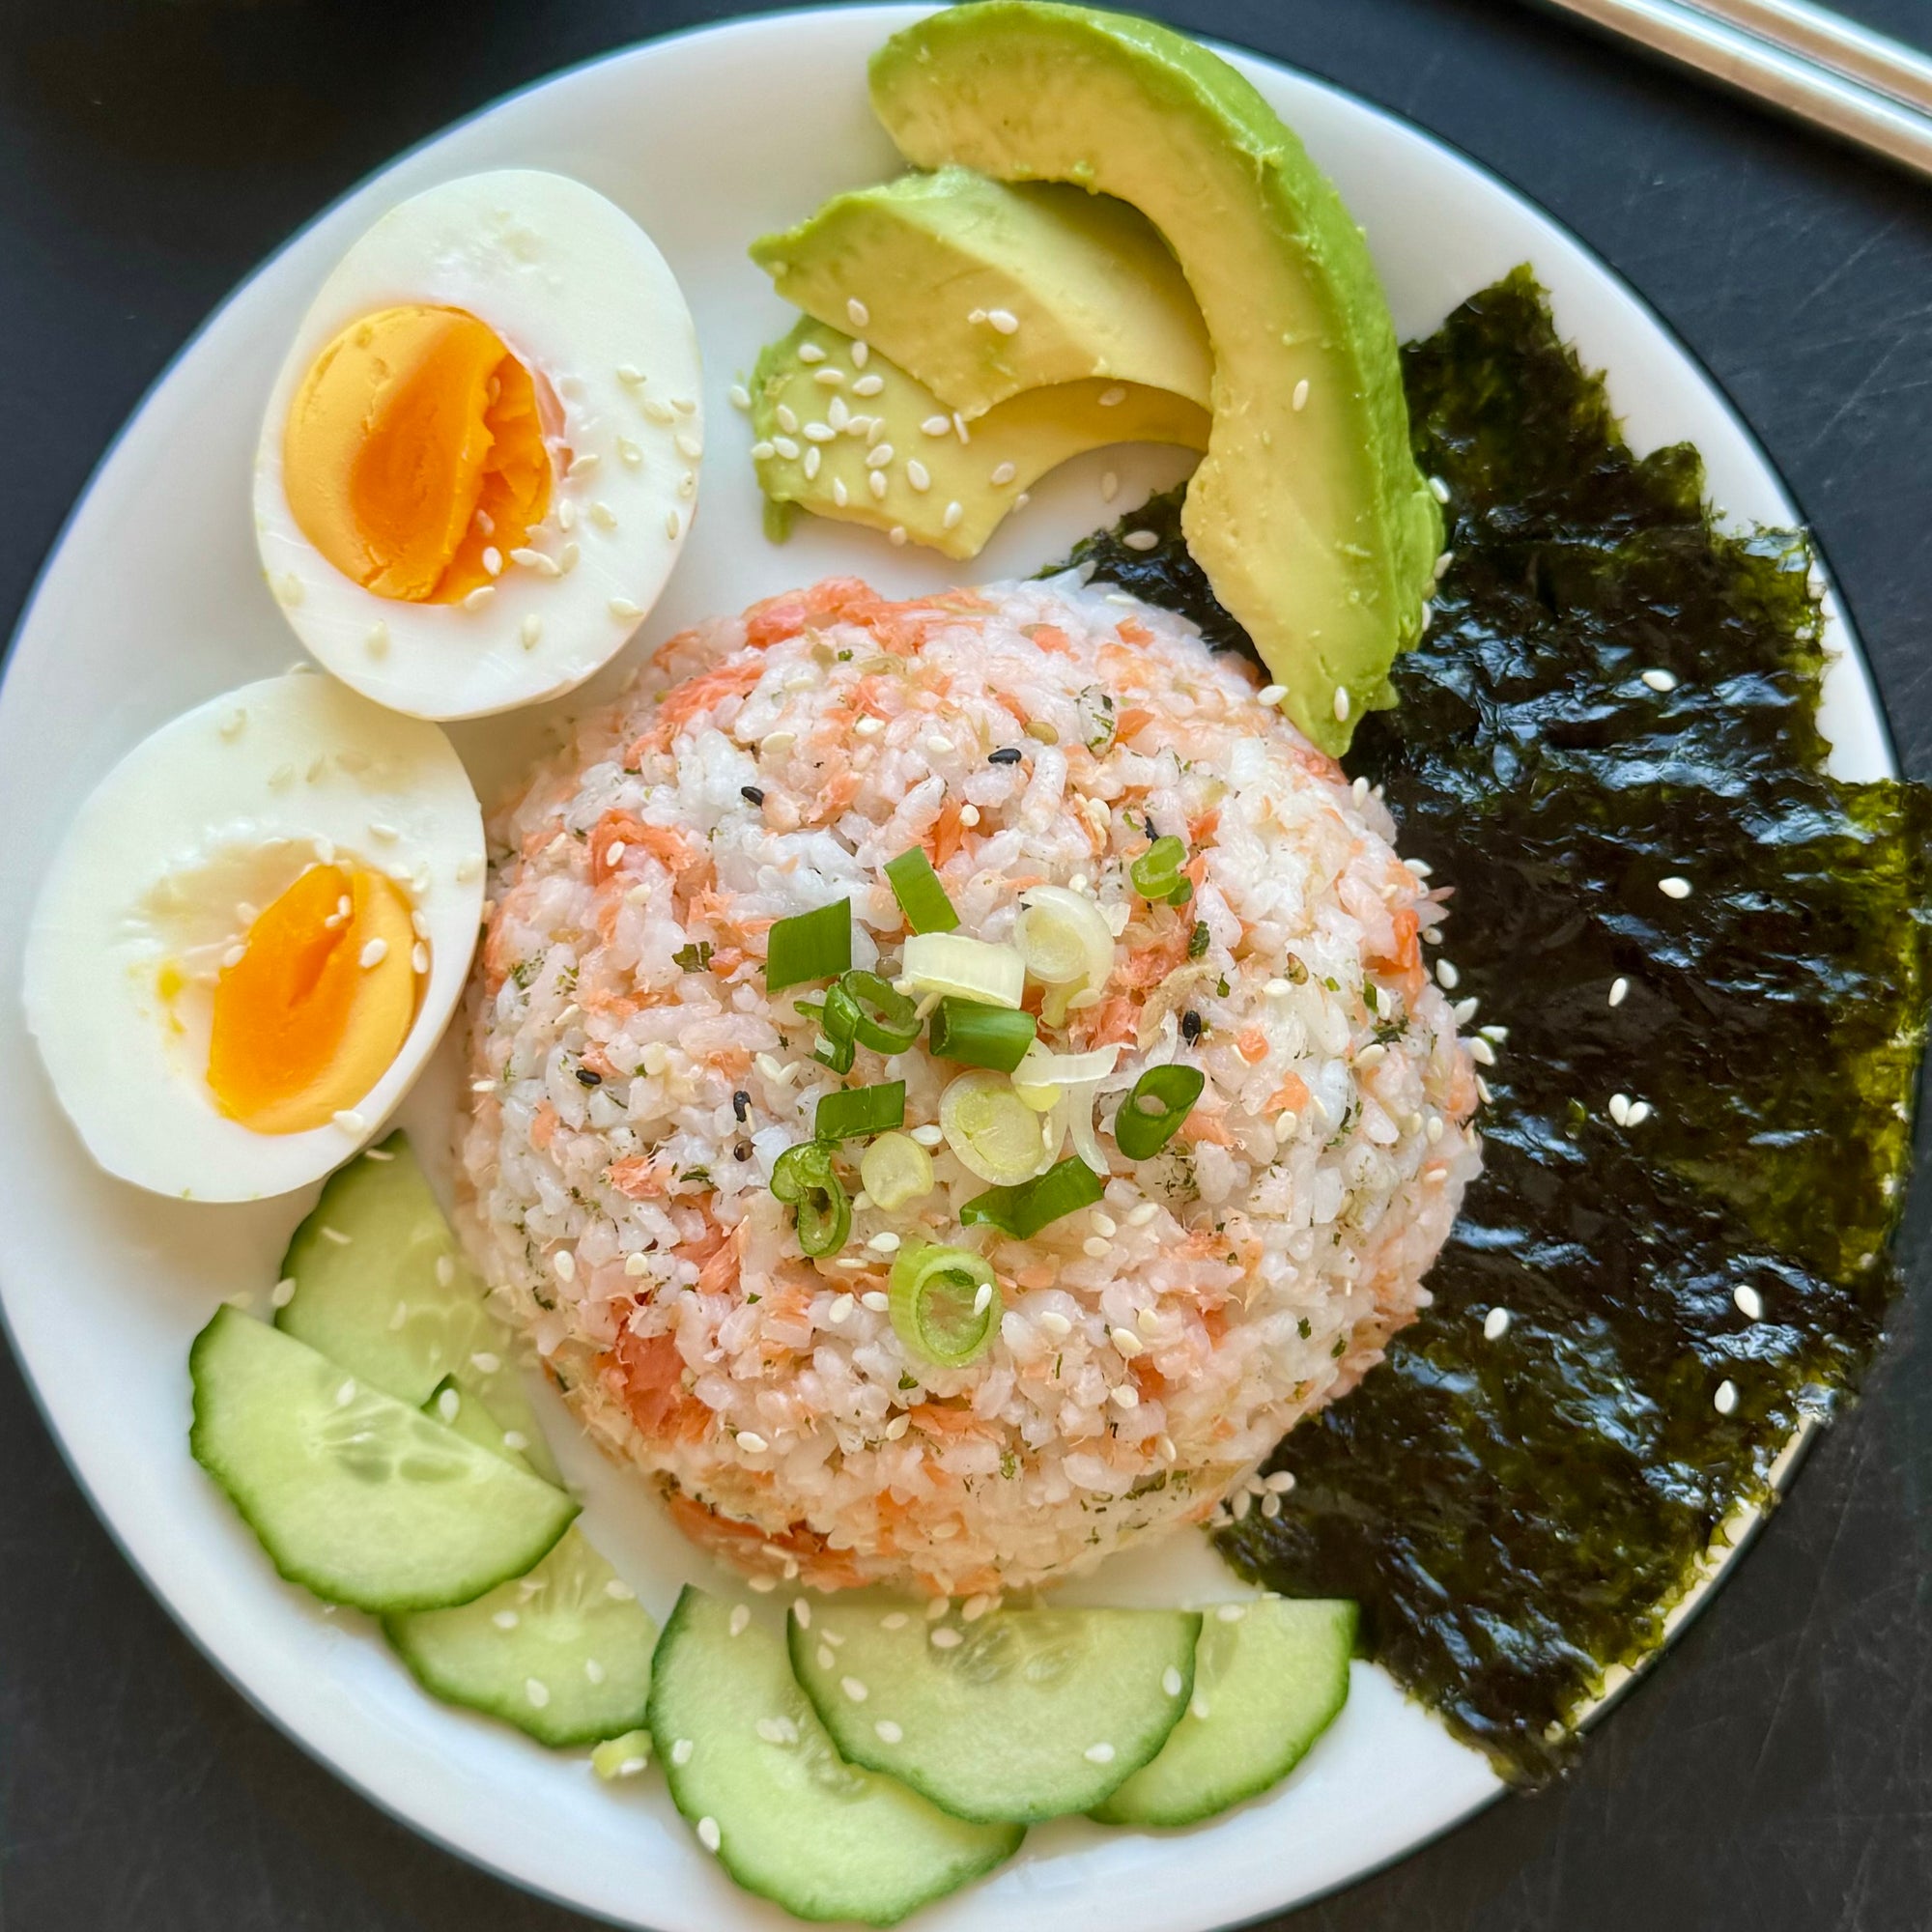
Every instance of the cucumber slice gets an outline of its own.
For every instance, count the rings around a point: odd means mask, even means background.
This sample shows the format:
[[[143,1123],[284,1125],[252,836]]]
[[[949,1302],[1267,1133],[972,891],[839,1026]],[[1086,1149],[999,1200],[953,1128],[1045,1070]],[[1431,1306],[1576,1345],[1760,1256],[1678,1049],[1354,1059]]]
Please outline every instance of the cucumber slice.
[[[1358,1618],[1352,1602],[1265,1599],[1242,1605],[1227,1605],[1207,1615],[1198,1643],[1195,1687],[1189,1708],[1158,1755],[1092,1812],[1103,1824],[1179,1827],[1201,1821],[1266,1789],[1287,1776],[1344,1707]]]
[[[1094,1807],[1158,1752],[1187,1705],[1201,1617],[1193,1612],[1113,1609],[998,1610],[970,1623],[955,1614],[931,1622],[920,1606],[867,1594],[817,1607],[809,1628],[795,1617],[788,1632],[793,1670],[838,1748],[850,1761],[898,1777],[949,1812],[965,1819],[1031,1823]]]
[[[380,1613],[462,1604],[528,1570],[552,1548],[579,1511],[573,1498],[366,1383],[295,1338],[224,1305],[195,1340],[188,1358],[193,1385],[192,1453],[234,1502],[283,1576],[328,1600]]]
[[[414,1676],[434,1696],[501,1719],[553,1748],[598,1743],[644,1724],[657,1627],[601,1554],[573,1527],[530,1573],[457,1608],[416,1612],[384,1619],[384,1634]]]
[[[1016,1827],[973,1825],[951,1818],[895,1781],[844,1764],[794,1680],[780,1637],[748,1610],[686,1586],[664,1631],[654,1662],[649,1722],[674,1802],[738,1884],[804,1918],[886,1925],[991,1869],[1015,1851],[1024,1833]]]
[[[482,1283],[465,1260],[404,1133],[399,1130],[330,1176],[313,1211],[297,1229],[282,1263],[282,1276],[295,1284],[293,1296],[275,1317],[277,1325],[366,1381],[412,1406],[421,1406],[447,1375],[462,1375],[546,1481],[560,1482],[528,1401],[511,1330],[488,1309]]]
[[[421,1411],[474,1444],[486,1449],[526,1472],[535,1473],[523,1449],[511,1445],[508,1435],[480,1398],[456,1377],[445,1377],[423,1406]]]

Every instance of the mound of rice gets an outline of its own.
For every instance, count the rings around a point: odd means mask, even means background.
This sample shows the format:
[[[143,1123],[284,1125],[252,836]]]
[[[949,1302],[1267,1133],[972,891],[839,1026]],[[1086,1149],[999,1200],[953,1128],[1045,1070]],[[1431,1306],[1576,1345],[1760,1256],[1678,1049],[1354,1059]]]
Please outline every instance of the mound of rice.
[[[473,1088],[460,1144],[464,1229],[481,1266],[601,1445],[658,1476],[683,1527],[743,1567],[833,1587],[884,1579],[933,1592],[1003,1591],[1065,1576],[1162,1526],[1207,1519],[1303,1415],[1350,1387],[1428,1297],[1422,1283],[1477,1164],[1474,1070],[1421,954],[1443,907],[1396,852],[1382,807],[1257,697],[1255,676],[1175,617],[1066,577],[896,605],[838,579],[673,639],[614,708],[587,721],[494,824],[494,905],[472,1004]],[[932,1194],[888,1215],[860,1196],[844,1250],[810,1261],[769,1183],[777,1156],[810,1134],[816,1099],[841,1082],[810,1058],[816,1027],[763,984],[770,923],[850,895],[855,965],[895,973],[904,922],[881,867],[915,844],[931,857],[969,935],[1009,940],[1023,890],[1045,881],[1094,895],[1117,937],[1113,979],[1067,1022],[1065,1048],[1122,1043],[1096,1113],[1111,1169],[1104,1199],[1023,1242],[958,1223],[959,1206],[985,1187],[941,1144]],[[903,1347],[885,1311],[893,1236],[977,1246],[997,1268],[1004,1313],[990,1350],[964,1370],[937,1370]],[[1201,1066],[1208,1085],[1178,1137],[1151,1160],[1127,1161],[1107,1131],[1120,1098],[1146,1066],[1178,1058]],[[887,1060],[862,1049],[852,1082],[905,1079],[907,1126],[936,1122],[942,1089],[962,1070],[916,1049]],[[1127,878],[1150,827],[1186,837],[1192,903],[1149,906]]]

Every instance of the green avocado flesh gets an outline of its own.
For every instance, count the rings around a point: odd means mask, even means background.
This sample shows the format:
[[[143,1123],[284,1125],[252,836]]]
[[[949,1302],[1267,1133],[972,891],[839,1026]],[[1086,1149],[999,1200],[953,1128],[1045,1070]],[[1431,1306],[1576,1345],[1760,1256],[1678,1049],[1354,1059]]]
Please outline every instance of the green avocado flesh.
[[[1384,788],[1403,847],[1455,891],[1444,948],[1483,1020],[1509,1028],[1481,1117],[1486,1168],[1428,1282],[1435,1301],[1352,1394],[1300,1424],[1274,1459],[1298,1479],[1278,1520],[1251,1515],[1219,1539],[1235,1568],[1286,1593],[1356,1598],[1371,1654],[1516,1780],[1536,1781],[1559,1770],[1606,1670],[1648,1653],[1727,1517],[1769,1498],[1772,1466],[1804,1416],[1830,1413],[1877,1348],[1895,1279],[1886,1246],[1909,1155],[1909,1117],[1925,1021],[1932,795],[1919,784],[1845,782],[1829,775],[1817,718],[1823,663],[1807,544],[1794,533],[1721,534],[1711,526],[1693,448],[1632,455],[1594,379],[1558,340],[1535,281],[1521,270],[1466,303],[1405,358],[1418,457],[1451,486],[1453,562],[1437,593],[1437,622],[1394,670],[1401,709],[1359,734],[1350,769]],[[1145,553],[1100,537],[1078,554],[1102,578],[1200,619],[1213,643],[1239,648],[1242,636],[1180,544],[1171,499],[1125,520],[1161,539]],[[1619,1092],[1655,1111],[1621,1126],[1608,1109]],[[1510,1312],[1506,1333],[1484,1339],[1493,1309]]]
[[[1095,379],[1028,389],[999,404],[967,427],[965,440],[933,391],[874,351],[856,365],[852,338],[808,319],[761,354],[752,381],[755,469],[767,499],[904,536],[959,560],[976,555],[1027,489],[1044,472],[1074,456],[1108,444],[1139,441],[1205,448],[1210,420],[1198,405],[1166,390]],[[800,349],[818,352],[821,360],[801,360]],[[838,432],[817,441],[807,432],[834,430]],[[828,373],[839,377],[836,387],[817,380]],[[870,461],[884,448],[888,461]]]
[[[1166,389],[1208,408],[1213,363],[1201,315],[1169,249],[1144,217],[1124,204],[1054,184],[1013,186],[963,168],[948,167],[835,197],[793,230],[762,238],[749,251],[785,298],[833,328],[857,333],[970,420],[1025,390],[1097,377]]]
[[[1339,755],[1365,709],[1389,703],[1388,668],[1418,632],[1439,545],[1440,508],[1411,460],[1394,328],[1363,238],[1333,188],[1262,98],[1228,65],[1187,38],[1151,22],[1037,0],[980,0],[934,14],[891,39],[870,63],[872,104],[898,148],[919,167],[958,163],[1006,180],[1066,182],[1137,207],[1171,245],[1205,321],[1214,356],[1213,426],[1208,453],[1188,488],[1182,521],[1191,553],[1287,691],[1286,711],[1317,744]]]

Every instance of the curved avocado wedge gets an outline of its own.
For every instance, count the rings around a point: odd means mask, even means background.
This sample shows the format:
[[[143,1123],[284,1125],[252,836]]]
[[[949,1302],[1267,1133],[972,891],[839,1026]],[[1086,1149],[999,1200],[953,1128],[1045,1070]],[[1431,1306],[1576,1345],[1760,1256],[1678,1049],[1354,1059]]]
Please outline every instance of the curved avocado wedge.
[[[754,466],[767,499],[892,532],[962,560],[976,555],[1035,479],[1071,457],[1111,443],[1152,442],[1205,449],[1210,418],[1197,404],[1164,390],[1096,379],[1023,390],[967,426],[963,441],[950,413],[930,389],[874,351],[855,364],[853,339],[808,318],[762,352],[752,381]],[[837,387],[819,381],[822,374],[838,378]]]
[[[1394,328],[1364,241],[1333,187],[1258,93],[1227,64],[1185,37],[1149,21],[1039,0],[980,0],[933,14],[889,40],[870,63],[872,104],[896,145],[919,167],[962,164],[1011,181],[1064,181],[1136,206],[1168,240],[1199,306],[1215,355],[1212,438],[1184,503],[1183,530],[1218,599],[1244,625],[1286,693],[1288,714],[1321,748],[1339,755],[1364,709],[1392,702],[1386,674],[1396,653],[1418,636],[1441,538],[1440,509],[1411,460]]]
[[[749,251],[785,298],[832,328],[855,331],[970,421],[1023,390],[1097,377],[1169,390],[1208,407],[1213,358],[1199,309],[1166,243],[1147,219],[1127,205],[1057,184],[1010,185],[963,168],[950,167],[837,196],[794,229],[759,239]]]

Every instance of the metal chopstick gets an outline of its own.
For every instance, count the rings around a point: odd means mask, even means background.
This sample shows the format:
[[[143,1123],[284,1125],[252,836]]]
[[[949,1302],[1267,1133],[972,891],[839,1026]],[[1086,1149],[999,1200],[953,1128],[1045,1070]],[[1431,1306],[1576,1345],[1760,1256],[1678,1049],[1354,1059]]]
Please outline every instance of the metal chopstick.
[[[1675,0],[1544,0],[1549,4],[1928,177],[1932,177],[1932,115],[1827,67],[1788,45],[1782,46],[1703,10],[1720,5],[1766,14],[1774,0],[1705,0],[1701,7]],[[1797,10],[1784,0],[1776,10],[1787,15],[1783,31],[1794,35]],[[1840,36],[1840,48],[1858,42],[1891,47],[1879,37],[1853,35],[1850,43]],[[1910,69],[1893,68],[1903,86],[1916,84]],[[1814,17],[1823,10],[1806,8],[1804,13]]]

